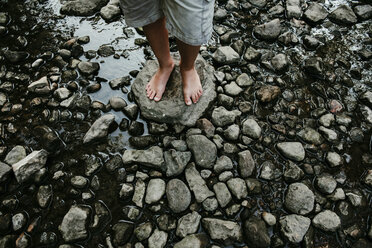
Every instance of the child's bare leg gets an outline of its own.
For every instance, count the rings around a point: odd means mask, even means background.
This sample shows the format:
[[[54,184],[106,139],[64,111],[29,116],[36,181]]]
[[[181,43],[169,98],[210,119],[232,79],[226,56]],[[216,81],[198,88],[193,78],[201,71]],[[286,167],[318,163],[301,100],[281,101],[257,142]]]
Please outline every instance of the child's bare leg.
[[[195,61],[199,51],[200,46],[192,46],[185,43],[177,39],[177,43],[180,54],[181,55],[180,70],[182,78],[184,98],[186,105],[191,105],[193,101],[195,104],[199,99],[203,92],[201,84],[200,79],[195,68]]]
[[[143,27],[144,32],[157,59],[159,63],[159,68],[148,84],[146,85],[147,97],[156,101],[160,100],[164,92],[167,82],[172,71],[174,67],[174,62],[170,55],[169,43],[168,36],[168,32],[165,26],[165,18],[163,17],[155,22],[147,25]]]

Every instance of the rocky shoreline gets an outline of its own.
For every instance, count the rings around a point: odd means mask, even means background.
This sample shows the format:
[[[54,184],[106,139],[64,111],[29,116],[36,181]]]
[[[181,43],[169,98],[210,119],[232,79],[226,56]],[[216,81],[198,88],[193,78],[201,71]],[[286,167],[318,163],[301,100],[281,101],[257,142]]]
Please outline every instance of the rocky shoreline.
[[[157,64],[145,61],[155,58],[141,31],[125,27],[118,0],[74,0],[70,1],[40,0],[17,1],[0,0],[0,247],[178,247],[370,247],[372,240],[371,210],[372,192],[372,91],[371,87],[372,29],[372,6],[368,1],[328,0],[321,1],[277,0],[216,1],[213,40],[201,48],[199,69],[212,93],[190,114],[171,100],[162,107],[171,111],[169,117],[157,112],[153,103],[142,98],[140,89]],[[99,36],[110,25],[118,25],[123,32],[112,31],[110,43],[98,44]],[[74,35],[74,28],[69,26],[70,14],[82,26],[100,30]],[[174,74],[169,91],[179,92],[180,78]],[[124,67],[126,74],[111,69],[112,65]],[[175,41],[171,37],[171,50],[176,51]],[[97,49],[91,49],[91,44],[98,45]]]

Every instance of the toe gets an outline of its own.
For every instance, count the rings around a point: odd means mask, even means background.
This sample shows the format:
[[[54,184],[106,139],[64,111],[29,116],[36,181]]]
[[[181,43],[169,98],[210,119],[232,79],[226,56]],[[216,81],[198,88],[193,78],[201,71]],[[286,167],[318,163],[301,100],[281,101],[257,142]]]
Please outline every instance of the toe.
[[[196,103],[198,99],[197,95],[195,94],[193,94],[192,97],[191,97],[193,102]]]
[[[186,98],[185,96],[185,101],[186,105],[190,106],[192,103],[191,99],[189,99],[191,98],[187,96]]]
[[[151,99],[153,99],[156,93],[155,91],[152,91],[149,97]]]
[[[162,94],[158,93],[157,93],[154,98],[155,101],[160,101],[162,97]]]
[[[150,87],[149,89],[146,90],[146,94],[148,98],[149,97],[152,91]]]

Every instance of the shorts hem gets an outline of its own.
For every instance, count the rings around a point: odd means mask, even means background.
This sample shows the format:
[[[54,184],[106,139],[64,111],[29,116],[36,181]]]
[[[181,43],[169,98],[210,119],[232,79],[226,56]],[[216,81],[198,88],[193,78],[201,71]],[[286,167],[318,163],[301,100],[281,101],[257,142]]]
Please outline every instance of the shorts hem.
[[[142,27],[155,22],[156,21],[161,18],[165,16],[164,15],[163,13],[157,13],[153,15],[144,19],[138,20],[130,20],[130,18],[125,18],[125,15],[124,17],[126,24],[131,27],[136,28]]]
[[[173,26],[171,23],[170,24],[167,18],[166,25],[166,26],[169,32],[176,37],[176,38],[189,45],[196,46],[200,46],[207,43],[211,37],[211,34],[205,36],[199,39],[198,39],[187,37],[181,32],[175,28]]]

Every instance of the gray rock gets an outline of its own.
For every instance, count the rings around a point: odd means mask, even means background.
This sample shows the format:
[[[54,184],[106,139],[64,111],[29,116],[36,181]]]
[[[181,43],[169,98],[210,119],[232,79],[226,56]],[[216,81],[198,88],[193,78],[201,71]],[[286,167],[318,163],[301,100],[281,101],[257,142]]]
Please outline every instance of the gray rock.
[[[28,91],[38,94],[49,94],[51,91],[50,85],[47,77],[45,76],[39,79],[40,80],[35,81],[28,85],[27,90],[28,88]]]
[[[165,183],[162,179],[156,178],[155,179],[151,179],[148,184],[146,194],[145,201],[147,204],[151,204],[156,202],[160,200],[165,193],[165,188],[166,184]]]
[[[138,226],[134,229],[134,233],[138,240],[141,241],[145,240],[145,239],[149,238],[153,228],[151,222],[147,222],[143,224]]]
[[[7,95],[1,92],[0,93],[0,107],[2,107],[7,101]]]
[[[127,150],[124,152],[122,157],[124,165],[132,164],[133,163],[137,163],[142,164],[149,167],[157,169],[164,169],[163,166],[164,165],[163,150],[158,146],[153,146],[148,149],[144,150]]]
[[[230,96],[238,96],[242,91],[243,93],[243,89],[239,87],[235,81],[233,81],[230,83],[225,85],[224,88],[225,93]]]
[[[147,119],[162,123],[181,124],[187,126],[194,126],[197,121],[213,103],[217,95],[215,90],[214,77],[214,69],[200,56],[198,56],[195,65],[197,71],[200,76],[203,89],[203,94],[198,103],[187,106],[184,101],[182,87],[181,78],[178,65],[176,67],[167,84],[167,87],[162,97],[161,101],[157,102],[149,99],[146,95],[145,87],[153,75],[158,70],[158,65],[156,61],[147,61],[143,69],[139,73],[133,83],[131,89],[139,106],[141,111],[141,115]]]
[[[333,193],[337,186],[337,183],[333,176],[327,173],[323,173],[316,178],[315,183],[315,184],[321,192],[325,194],[329,194]]]
[[[166,232],[155,229],[153,233],[148,240],[148,247],[151,248],[163,248],[166,244],[168,236],[168,235]]]
[[[313,129],[308,127],[306,127],[306,128],[298,132],[297,135],[306,142],[312,144],[318,145],[322,144],[324,140],[320,133]]]
[[[337,214],[332,211],[328,210],[324,210],[316,215],[313,219],[312,222],[315,227],[327,232],[334,232],[341,227],[341,220]]]
[[[85,135],[83,139],[83,143],[85,144],[103,138],[107,136],[110,125],[115,121],[115,116],[112,114],[105,114],[97,119],[93,124]]]
[[[309,218],[302,216],[294,214],[293,214],[282,217],[279,222],[280,224],[280,229],[282,233],[290,242],[295,243],[300,243],[303,239],[309,228],[311,222]]]
[[[224,155],[220,157],[219,157],[216,162],[214,166],[214,170],[216,173],[220,173],[224,171],[233,169],[233,164],[230,158]]]
[[[255,168],[255,162],[249,150],[244,150],[246,151],[239,152],[238,155],[238,163],[240,176],[244,178],[251,176]]]
[[[241,112],[237,110],[230,111],[225,109],[223,106],[222,106],[215,108],[212,113],[212,121],[214,125],[224,127],[222,126],[230,125],[234,123],[236,118],[241,115]]]
[[[192,234],[185,237],[185,238],[178,242],[174,244],[174,248],[206,248],[209,242],[209,239],[207,235],[202,233],[197,233],[199,234]]]
[[[233,195],[239,200],[246,198],[248,194],[247,188],[246,184],[244,180],[240,178],[232,178],[227,181],[227,183],[228,187]]]
[[[78,64],[78,68],[81,73],[85,75],[90,75],[96,73],[97,73],[100,68],[99,63],[95,62],[89,62],[83,61]]]
[[[166,194],[169,206],[172,211],[176,213],[179,213],[187,209],[190,204],[191,200],[191,194],[188,188],[184,182],[178,179],[173,179],[168,182],[168,183],[166,187]]]
[[[372,124],[372,111],[369,107],[362,105],[360,106],[360,110],[362,114],[368,123]]]
[[[176,235],[183,238],[190,234],[196,233],[199,227],[201,217],[197,212],[193,211],[194,212],[185,215],[178,219],[178,223],[176,231]]]
[[[3,53],[6,59],[10,62],[15,64],[21,62],[25,60],[29,57],[29,53],[28,53],[24,51],[17,51],[5,50]]]
[[[284,204],[288,210],[289,210],[294,213],[302,215],[305,215],[309,213],[313,210],[314,206],[314,202],[315,198],[314,194],[305,184],[301,183],[293,183],[289,185],[285,198]]]
[[[289,64],[289,63],[288,59],[286,55],[282,53],[280,53],[276,55],[271,59],[271,63],[272,65],[276,71],[281,72],[286,70]]]
[[[265,40],[273,40],[277,38],[280,34],[281,30],[280,20],[277,18],[268,22],[254,27],[253,31],[255,36],[260,39]]]
[[[214,60],[218,63],[223,64],[232,64],[237,62],[240,60],[240,56],[239,55],[234,49],[229,46],[221,46],[223,47],[218,47],[217,49],[212,56]]]
[[[119,197],[123,199],[124,199],[132,195],[134,190],[134,189],[133,185],[128,183],[124,183],[122,186],[122,187],[119,193]]]
[[[117,89],[124,86],[125,85],[129,84],[130,77],[129,79],[126,75],[125,77],[116,78],[112,80],[109,81],[109,84],[112,89]]]
[[[193,191],[195,198],[198,203],[202,202],[209,197],[214,196],[214,192],[210,191],[206,184],[204,180],[200,175],[200,174],[196,169],[194,163],[190,163],[186,168],[185,172],[185,176],[191,191]]]
[[[255,216],[251,216],[249,219],[244,222],[244,226],[243,230],[244,236],[248,243],[255,247],[260,248],[264,248],[269,247],[271,242],[269,234],[264,221],[260,219],[261,218]]]
[[[274,226],[276,223],[276,219],[275,215],[272,214],[268,212],[263,212],[262,215],[262,217],[266,224],[270,226]]]
[[[111,21],[115,19],[120,16],[121,12],[121,10],[119,6],[111,4],[109,4],[100,9],[100,13],[103,19],[105,19],[107,21]]]
[[[140,178],[138,178],[135,185],[134,193],[132,199],[136,206],[142,208],[143,206],[143,201],[145,194],[146,189],[146,185],[142,179]],[[152,198],[151,200],[153,200]]]
[[[214,185],[213,186],[214,191],[219,204],[222,208],[226,207],[228,204],[232,199],[232,197],[225,183],[221,182],[219,182]]]
[[[298,19],[302,16],[302,12],[300,4],[300,0],[290,0],[286,1],[286,14],[287,18],[294,18]]]
[[[166,169],[166,175],[169,177],[180,175],[184,170],[184,169],[190,160],[191,158],[191,152],[187,151],[188,152],[182,152],[171,149],[169,150],[164,152],[164,156]]]
[[[213,211],[217,210],[218,206],[218,202],[216,198],[214,197],[210,197],[212,198],[207,198],[207,199],[203,201],[202,205],[204,209],[205,210],[209,212],[215,212]]]
[[[319,123],[325,127],[329,127],[334,123],[335,119],[334,115],[331,113],[327,113],[329,114],[322,115],[319,119]]]
[[[72,0],[70,1],[64,2],[60,10],[61,14],[71,15],[78,16],[88,16],[92,15],[97,12],[108,3],[109,0]]]
[[[252,86],[253,84],[253,79],[245,73],[240,74],[236,80],[237,85],[239,85],[241,87],[245,87]]]
[[[265,86],[260,87],[260,89],[256,91],[256,96],[260,102],[267,103],[276,100],[281,93],[281,91],[279,87],[277,86],[267,85],[263,85]]]
[[[336,132],[334,130],[326,128],[326,127],[321,126],[320,128],[319,126],[319,131],[323,136],[324,137],[330,142],[336,142],[338,140],[338,136]]]
[[[71,94],[71,90],[70,92],[67,88],[61,87],[63,88],[59,88],[55,90],[53,94],[57,99],[61,101],[68,98]]]
[[[71,181],[71,185],[76,188],[82,189],[86,187],[87,186],[89,181],[88,180],[88,179],[82,176],[78,175],[79,176],[73,176],[70,181]]]
[[[339,166],[343,164],[343,160],[341,156],[338,153],[334,152],[328,152],[326,158],[326,160],[331,167],[335,167]]]
[[[0,183],[5,181],[7,180],[9,175],[12,170],[12,167],[5,163],[1,162],[0,163]]]
[[[240,132],[240,130],[239,125],[235,124],[233,124],[229,126],[224,130],[224,136],[225,136],[227,140],[234,141],[238,140]]]
[[[260,7],[258,8],[262,8],[266,5],[267,1],[265,0],[248,0],[248,2],[255,6]]]
[[[242,241],[242,233],[241,226],[237,223],[235,222],[218,219],[212,218],[202,218],[202,223],[212,240],[219,240],[225,243],[240,242]]]
[[[112,108],[113,109],[117,111],[124,110],[124,109],[127,105],[126,101],[121,97],[115,96],[113,97],[111,97],[109,101],[110,105]]]
[[[286,182],[290,182],[290,183],[298,181],[304,176],[304,173],[300,167],[291,161],[289,161],[289,162],[286,166],[284,174],[284,178]]]
[[[364,183],[369,186],[372,187],[372,169],[371,169],[369,170],[368,170],[364,179]]]
[[[24,227],[27,222],[27,220],[26,216],[22,213],[18,213],[12,216],[12,222],[13,230],[17,232],[18,231],[19,231]]]
[[[4,160],[4,162],[10,165],[12,165],[16,163],[26,157],[26,151],[24,147],[19,145],[18,145],[14,147],[9,151]]]
[[[261,178],[265,180],[273,180],[281,177],[283,173],[281,171],[274,163],[268,160],[262,163],[264,164],[261,165],[260,178]]]
[[[363,20],[366,20],[372,18],[372,5],[367,5],[368,4],[364,5],[359,5],[354,7],[354,12],[357,16]]]
[[[192,135],[188,137],[187,137],[186,141],[188,146],[192,153],[196,164],[204,168],[212,168],[217,157],[217,148],[215,144],[206,137],[202,135]]]
[[[39,187],[37,194],[37,201],[39,205],[41,208],[45,208],[49,206],[51,202],[53,195],[53,190],[51,185],[43,185]]]
[[[328,15],[328,13],[326,9],[321,5],[318,3],[311,2],[306,10],[304,14],[304,17],[308,20],[313,23],[317,23],[324,20]]]
[[[357,17],[353,11],[349,6],[345,5],[340,5],[340,6],[330,13],[329,18],[333,21],[339,24],[344,24],[348,25],[355,24],[357,21]]]
[[[299,142],[281,142],[283,143],[278,143],[277,146],[278,150],[286,157],[293,160],[298,162],[303,160],[305,157],[305,151],[301,143]]]
[[[42,149],[40,150],[36,150],[31,153],[21,160],[16,163],[12,164],[12,168],[16,178],[17,182],[21,184],[31,178],[32,175],[37,172],[45,166],[47,159],[48,153],[46,150]]]
[[[66,214],[58,228],[65,242],[74,242],[86,239],[88,236],[87,226],[89,219],[90,212],[90,208],[84,206],[78,205],[73,205]]]
[[[261,128],[258,124],[254,119],[247,119],[243,121],[242,126],[242,133],[246,135],[247,135],[252,138],[257,139],[261,136]]]

